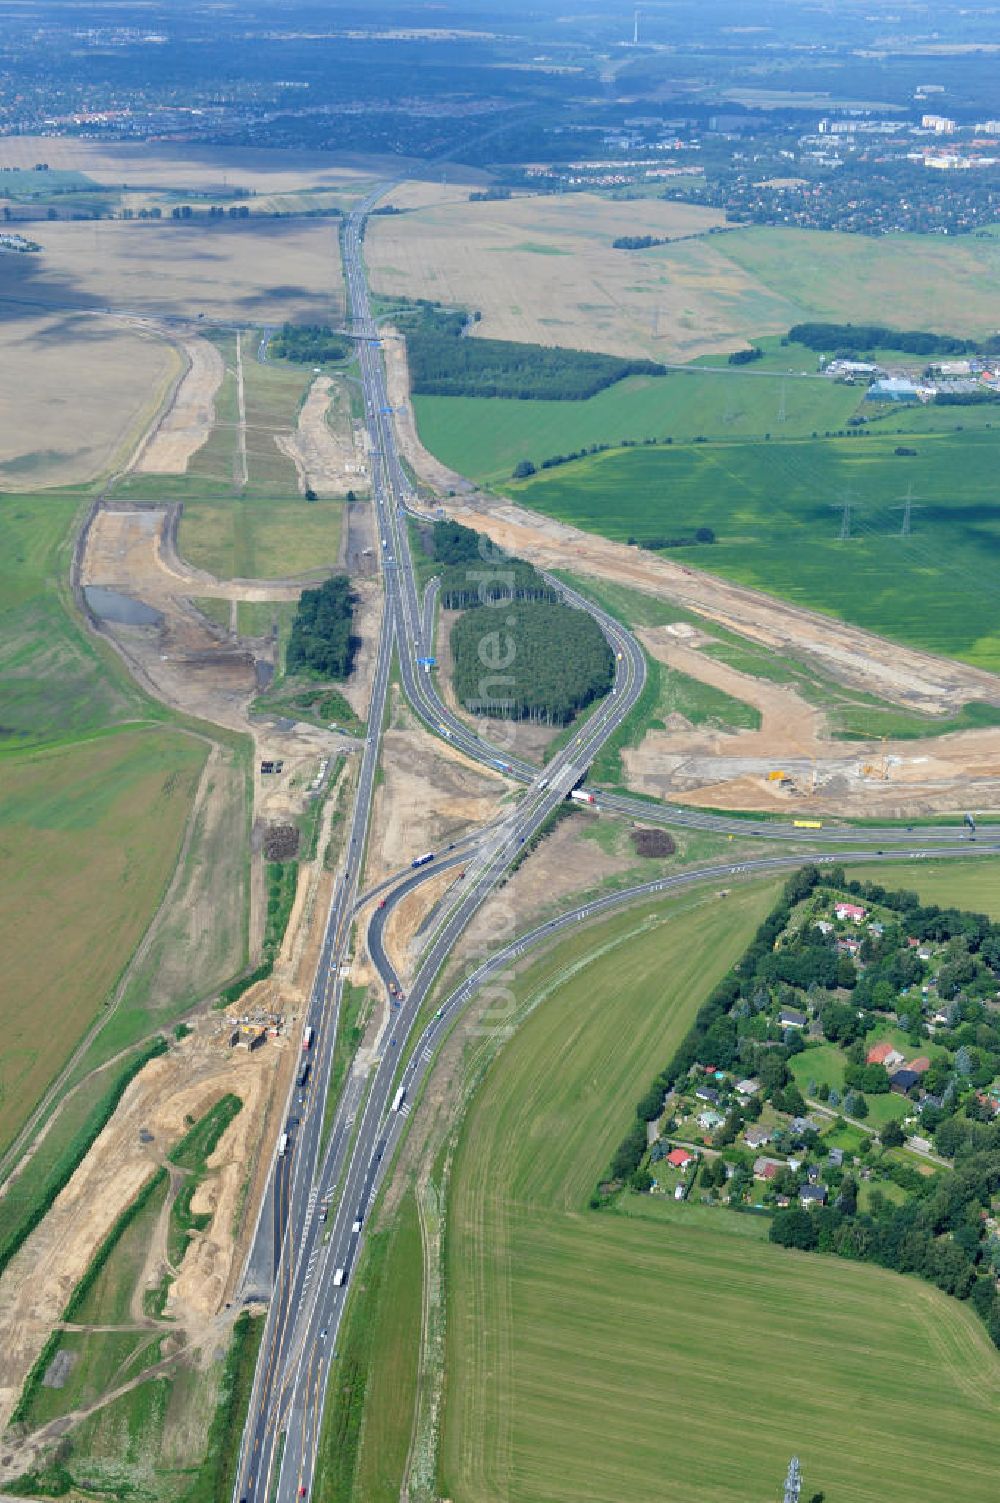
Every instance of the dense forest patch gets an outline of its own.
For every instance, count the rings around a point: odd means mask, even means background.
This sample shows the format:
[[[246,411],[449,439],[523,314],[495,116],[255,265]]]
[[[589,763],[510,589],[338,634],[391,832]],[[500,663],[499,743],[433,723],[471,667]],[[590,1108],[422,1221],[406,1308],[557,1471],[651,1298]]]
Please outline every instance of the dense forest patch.
[[[345,360],[351,352],[351,341],[336,334],[328,325],[298,325],[285,323],[270,344],[270,351],[275,357],[296,363],[313,364]]]
[[[842,348],[854,352],[863,352],[881,349],[897,350],[924,357],[937,355],[960,356],[995,352],[997,342],[994,338],[985,342],[921,330],[907,331],[876,324],[808,322],[792,326],[787,336],[789,340],[819,352]]]
[[[467,710],[514,719],[528,719],[550,724],[565,724],[580,710],[611,688],[615,661],[601,630],[587,613],[547,601],[519,601],[516,611],[502,616],[495,610],[481,605],[464,613],[452,628],[451,645],[455,663],[455,691]]]
[[[306,670],[334,679],[345,679],[351,671],[356,642],[351,630],[353,617],[350,584],[346,575],[333,575],[318,589],[303,591],[290,635],[286,661],[289,672]]]

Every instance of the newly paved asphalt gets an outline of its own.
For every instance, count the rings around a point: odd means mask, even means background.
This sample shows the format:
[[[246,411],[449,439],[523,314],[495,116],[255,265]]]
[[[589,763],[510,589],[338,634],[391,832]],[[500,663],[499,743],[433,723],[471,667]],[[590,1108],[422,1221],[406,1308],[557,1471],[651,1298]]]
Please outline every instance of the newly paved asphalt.
[[[305,1091],[291,1093],[286,1121],[290,1147],[274,1163],[246,1288],[252,1293],[263,1269],[276,1269],[233,1497],[252,1503],[286,1503],[311,1491],[324,1401],[343,1311],[373,1197],[394,1150],[405,1116],[442,1036],[469,999],[531,949],[573,925],[632,901],[699,882],[728,883],[747,874],[793,868],[806,859],[899,858],[901,847],[913,854],[969,855],[968,833],[956,828],[795,830],[791,825],[662,808],[620,795],[597,793],[601,807],[632,818],[790,842],[837,845],[817,858],[801,852],[683,872],[589,902],[505,944],[466,977],[406,1051],[423,1003],[456,942],[526,841],[575,786],[583,783],[596,753],[636,703],[645,681],[645,659],[635,639],[613,618],[555,580],[568,603],[595,616],[615,653],[615,689],[542,771],[474,732],[441,701],[433,676],[417,663],[431,651],[434,593],[421,602],[412,566],[405,515],[415,499],[397,453],[377,327],[371,315],[361,253],[365,220],[384,188],[351,213],[343,229],[343,260],[362,377],[385,600],[366,741],[343,867],[335,889],[306,1020],[314,1029],[310,1080]],[[394,652],[407,698],[430,728],[475,759],[501,769],[524,786],[518,798],[491,827],[463,840],[411,874],[380,884],[386,907],[376,908],[367,939],[373,961],[387,989],[400,986],[381,942],[385,919],[404,894],[448,865],[465,871],[436,909],[418,973],[404,999],[392,1006],[377,1060],[367,1078],[351,1074],[324,1142],[323,1126],[342,989],[341,975],[359,902],[359,883]],[[1000,837],[984,831],[971,851],[986,855],[1000,852]],[[391,1110],[398,1089],[406,1092],[400,1111]]]

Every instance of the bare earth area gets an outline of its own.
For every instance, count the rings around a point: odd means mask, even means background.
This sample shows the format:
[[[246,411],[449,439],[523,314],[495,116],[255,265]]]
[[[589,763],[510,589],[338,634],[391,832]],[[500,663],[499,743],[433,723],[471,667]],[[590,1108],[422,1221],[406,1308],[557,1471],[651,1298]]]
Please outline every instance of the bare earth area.
[[[388,400],[394,409],[394,422],[397,440],[401,455],[411,466],[421,481],[440,493],[461,495],[473,491],[474,487],[468,479],[444,465],[424,446],[420,439],[411,403],[409,373],[405,340],[388,324],[384,331],[383,347],[384,351]]]
[[[825,715],[790,688],[739,672],[678,641],[670,626],[637,632],[645,647],[661,662],[756,707],[761,712],[761,729],[731,733],[684,724],[647,732],[640,746],[622,751],[630,786],[657,796],[725,808],[771,808],[785,810],[805,799],[817,813],[903,817],[955,809],[956,801],[977,810],[1000,807],[1000,730],[969,731],[924,740],[853,742],[836,741],[827,734]],[[786,779],[769,780],[771,771],[784,771]]]
[[[212,1227],[200,1240],[190,1272],[187,1256],[171,1309],[187,1344],[198,1345],[204,1334],[203,1316],[221,1309],[222,1296],[234,1276],[235,1243],[234,1224],[235,1197],[246,1173],[246,1144],[257,1139],[275,1087],[283,1048],[271,1044],[253,1054],[228,1047],[228,1031],[215,1016],[162,1058],[152,1061],[129,1087],[118,1110],[41,1225],[33,1233],[0,1279],[0,1317],[5,1337],[0,1354],[0,1429],[5,1428],[24,1379],[103,1237],[193,1120],[203,1115],[227,1091],[241,1097],[243,1109],[221,1141],[212,1160],[204,1194],[219,1208]]]
[[[357,448],[348,404],[341,388],[327,375],[315,378],[300,412],[294,435],[275,435],[275,444],[295,465],[301,495],[312,489],[319,497],[340,496],[363,483],[368,475],[363,453]],[[329,420],[336,395],[338,410],[334,424]]]
[[[375,791],[367,882],[373,884],[427,850],[440,850],[475,826],[488,822],[496,813],[498,800],[507,786],[501,778],[482,771],[420,729],[392,727],[385,732],[382,765],[385,778]]]
[[[188,366],[178,385],[170,406],[145,443],[133,467],[138,473],[185,474],[193,456],[207,441],[215,421],[215,398],[224,377],[224,361],[218,347],[194,333],[182,337],[180,342]]]

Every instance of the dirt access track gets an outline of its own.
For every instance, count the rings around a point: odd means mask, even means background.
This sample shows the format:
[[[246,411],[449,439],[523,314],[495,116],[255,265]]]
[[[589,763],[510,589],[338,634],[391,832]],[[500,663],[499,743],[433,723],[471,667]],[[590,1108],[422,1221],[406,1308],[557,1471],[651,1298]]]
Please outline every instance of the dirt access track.
[[[850,686],[920,712],[939,715],[957,712],[967,701],[978,700],[1000,705],[1000,677],[973,667],[894,644],[861,629],[696,570],[664,560],[636,547],[616,543],[542,516],[510,502],[478,494],[465,501],[452,497],[440,503],[451,517],[490,536],[497,543],[541,567],[559,568],[616,582],[673,602],[767,647],[808,660],[825,675]]]
[[[164,330],[165,337],[172,337],[182,353],[186,367],[162,416],[146,436],[130,467],[137,472],[177,475],[186,473],[190,461],[207,440],[215,423],[215,399],[224,376],[224,360],[218,347],[193,331],[170,335]]]

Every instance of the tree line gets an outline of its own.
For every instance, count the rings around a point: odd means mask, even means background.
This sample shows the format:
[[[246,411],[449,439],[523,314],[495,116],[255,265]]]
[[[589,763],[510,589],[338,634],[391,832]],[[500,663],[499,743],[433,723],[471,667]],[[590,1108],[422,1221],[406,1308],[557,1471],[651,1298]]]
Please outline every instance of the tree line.
[[[717,540],[713,528],[701,525],[691,535],[655,535],[642,539],[630,535],[627,540],[630,545],[638,546],[646,551],[660,551],[678,548],[712,544]]]
[[[333,575],[317,589],[303,591],[292,626],[286,657],[288,671],[304,670],[332,679],[344,679],[350,674],[357,642],[352,632],[353,602],[349,579],[346,575]]]
[[[409,308],[396,323],[406,331],[412,391],[416,394],[484,397],[526,400],[584,400],[631,375],[665,376],[665,367],[654,360],[624,358],[561,347],[547,347],[502,340],[463,338],[469,322],[465,315],[443,310],[433,305],[421,305],[416,314]]]
[[[559,596],[530,563],[510,557],[499,567],[484,567],[480,561],[478,569],[465,564],[451,564],[441,573],[440,598],[443,607],[452,610],[467,610],[473,607],[504,602],[558,603]]]
[[[806,322],[793,326],[788,332],[787,339],[818,352],[842,348],[854,352],[867,352],[881,347],[926,357],[935,355],[964,356],[993,352],[998,341],[991,340],[982,345],[974,340],[926,331],[904,331],[877,324]]]
[[[615,238],[612,242],[612,247],[617,249],[632,250],[639,250],[656,247],[670,243],[670,237],[664,237],[648,234],[635,236],[626,235]]]
[[[486,605],[465,611],[451,631],[455,691],[465,708],[473,712],[513,719],[527,719],[550,725],[564,725],[595,699],[607,693],[614,679],[614,658],[601,630],[589,613],[550,601],[520,600],[514,616],[502,616]]]

